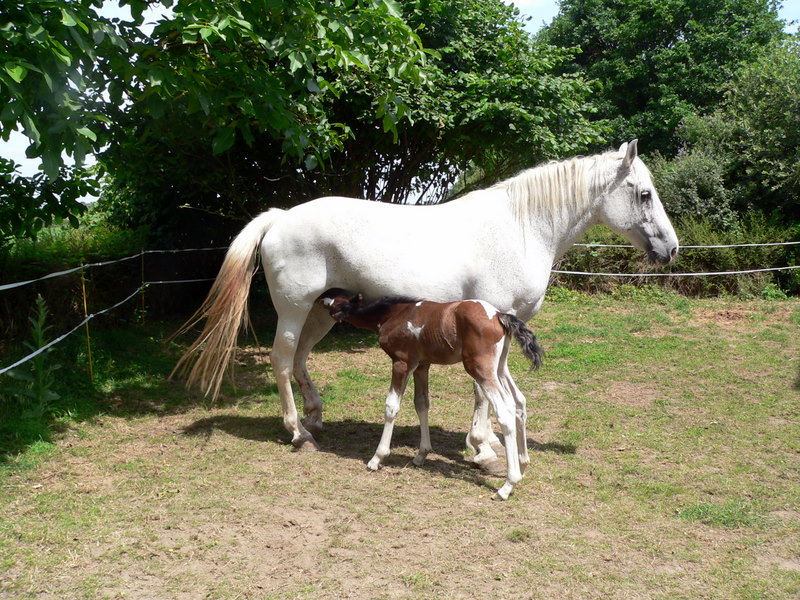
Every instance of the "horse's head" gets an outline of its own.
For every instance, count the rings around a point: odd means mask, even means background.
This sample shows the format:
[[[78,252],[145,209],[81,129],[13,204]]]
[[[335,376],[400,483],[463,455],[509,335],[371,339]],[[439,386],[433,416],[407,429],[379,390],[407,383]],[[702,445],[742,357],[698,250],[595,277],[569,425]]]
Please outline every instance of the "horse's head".
[[[618,164],[614,181],[608,189],[602,208],[602,222],[616,232],[624,236],[637,247],[645,251],[651,264],[668,264],[675,258],[679,246],[677,237],[653,184],[649,170],[638,156],[636,139],[631,142],[622,144],[616,157]]]
[[[359,293],[349,297],[343,290],[331,290],[319,298],[318,302],[328,310],[332,318],[339,322],[345,321],[351,313],[358,310],[361,306],[363,301],[363,296]]]

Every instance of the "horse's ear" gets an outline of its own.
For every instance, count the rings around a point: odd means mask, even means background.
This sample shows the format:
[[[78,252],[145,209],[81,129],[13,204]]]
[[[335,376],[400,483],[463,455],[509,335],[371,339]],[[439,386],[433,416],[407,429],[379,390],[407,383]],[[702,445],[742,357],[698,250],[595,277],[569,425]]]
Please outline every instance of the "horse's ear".
[[[629,169],[638,155],[638,151],[637,147],[638,143],[638,139],[635,139],[628,143],[623,144],[620,148],[620,152],[624,153],[623,166]]]

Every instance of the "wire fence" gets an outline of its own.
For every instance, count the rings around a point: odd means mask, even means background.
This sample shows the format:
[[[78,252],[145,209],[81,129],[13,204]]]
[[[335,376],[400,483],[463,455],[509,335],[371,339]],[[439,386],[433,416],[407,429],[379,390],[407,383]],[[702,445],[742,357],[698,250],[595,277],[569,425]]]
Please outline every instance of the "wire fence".
[[[148,286],[159,285],[196,283],[213,281],[215,278],[180,279],[174,280],[145,280],[143,272],[141,284],[125,298],[106,308],[90,314],[85,314],[83,319],[69,331],[60,335],[41,347],[11,364],[0,368],[0,376],[26,363],[62,341],[97,317],[107,313],[123,305],[145,291]],[[0,292],[22,287],[46,280],[63,276],[80,271],[128,261],[150,254],[161,254],[225,250],[224,246],[169,250],[143,250],[138,253],[118,259],[85,264],[72,268],[51,273],[34,279],[0,285]],[[788,266],[730,271],[673,273],[669,272],[634,273],[616,273],[552,270],[553,274],[611,277],[691,277],[735,275],[800,269],[800,265],[786,265]],[[683,249],[711,249],[800,245],[800,242],[775,242],[771,243],[752,243],[700,246],[682,246]],[[634,248],[632,245],[577,243],[573,246],[595,248]],[[84,305],[86,307],[86,298],[84,289]]]

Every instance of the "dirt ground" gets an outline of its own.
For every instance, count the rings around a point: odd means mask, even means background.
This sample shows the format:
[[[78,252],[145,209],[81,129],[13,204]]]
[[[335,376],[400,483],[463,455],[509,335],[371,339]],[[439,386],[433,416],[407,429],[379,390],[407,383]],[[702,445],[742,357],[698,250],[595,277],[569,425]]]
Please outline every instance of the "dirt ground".
[[[698,338],[741,348],[713,354],[714,379],[698,377],[692,359],[646,370],[586,365],[586,369],[568,370],[558,352],[557,320],[543,320],[539,330],[552,348],[553,372],[527,373],[518,364],[513,371],[522,389],[531,394],[529,435],[532,463],[524,479],[506,503],[491,500],[502,478],[483,474],[472,465],[463,449],[472,410],[470,381],[457,367],[432,370],[432,453],[420,469],[410,464],[419,438],[410,397],[406,398],[386,466],[376,473],[365,470],[382,430],[382,406],[389,373],[385,355],[372,345],[315,354],[310,365],[327,405],[320,452],[294,452],[288,442],[271,376],[262,372],[265,354],[256,348],[244,353],[238,378],[239,395],[214,406],[117,415],[112,407],[152,401],[152,393],[136,387],[108,394],[109,414],[67,433],[41,467],[14,474],[5,480],[0,567],[0,598],[131,598],[145,600],[216,598],[528,598],[532,599],[787,598],[800,589],[800,458],[792,436],[799,432],[797,382],[749,361],[754,351],[780,352],[798,369],[796,302],[762,319],[752,318],[760,309],[744,304],[707,307],[653,321],[651,328],[629,334],[627,343],[643,338],[640,358],[657,339],[673,352],[692,353]],[[687,507],[736,505],[745,506],[741,522],[730,526],[681,516]],[[735,414],[720,391],[740,387],[747,377],[785,392],[770,396],[747,391]],[[160,394],[185,394],[178,384],[165,385]],[[670,333],[671,324],[690,332],[687,336]],[[248,387],[258,387],[260,396],[246,396]],[[583,343],[602,344],[600,335]]]

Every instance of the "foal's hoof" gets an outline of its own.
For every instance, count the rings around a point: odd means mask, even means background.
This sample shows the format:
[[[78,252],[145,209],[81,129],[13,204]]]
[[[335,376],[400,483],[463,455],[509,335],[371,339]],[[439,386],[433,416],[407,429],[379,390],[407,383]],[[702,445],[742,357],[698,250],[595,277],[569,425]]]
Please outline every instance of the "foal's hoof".
[[[497,476],[505,474],[506,470],[504,463],[499,458],[493,458],[480,462],[473,462],[473,464],[484,472],[491,475],[497,475]]]
[[[295,451],[300,452],[313,452],[321,450],[319,446],[314,440],[308,439],[300,440],[296,443],[294,443]]]

